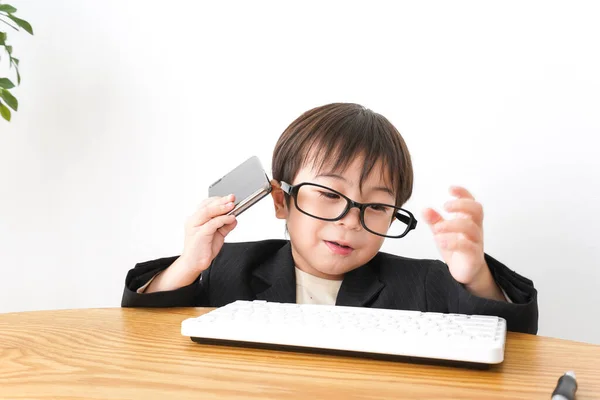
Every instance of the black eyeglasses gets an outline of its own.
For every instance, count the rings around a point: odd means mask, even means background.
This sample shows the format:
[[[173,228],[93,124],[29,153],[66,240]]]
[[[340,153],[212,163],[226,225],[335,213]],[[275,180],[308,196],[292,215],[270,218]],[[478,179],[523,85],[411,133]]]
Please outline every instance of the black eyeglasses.
[[[326,221],[336,221],[342,219],[354,206],[360,210],[360,222],[364,229],[375,235],[392,238],[402,238],[411,230],[416,229],[417,221],[412,213],[407,210],[387,204],[379,203],[360,203],[352,200],[343,194],[325,186],[308,182],[292,185],[282,181],[281,186],[282,190],[293,198],[296,208],[301,212],[314,218]]]

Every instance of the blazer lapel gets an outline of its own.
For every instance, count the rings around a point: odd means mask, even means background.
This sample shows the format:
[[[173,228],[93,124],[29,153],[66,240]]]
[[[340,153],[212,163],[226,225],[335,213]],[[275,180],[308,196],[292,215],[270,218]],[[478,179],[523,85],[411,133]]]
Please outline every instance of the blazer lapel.
[[[345,274],[341,287],[336,300],[336,305],[347,306],[355,306],[362,307],[367,306],[374,301],[385,285],[379,279],[371,261],[363,266],[356,269]]]
[[[296,285],[294,263],[292,256],[290,242],[279,249],[275,254],[253,270],[252,277],[250,285],[255,294],[256,299],[274,302],[292,303],[296,303]]]

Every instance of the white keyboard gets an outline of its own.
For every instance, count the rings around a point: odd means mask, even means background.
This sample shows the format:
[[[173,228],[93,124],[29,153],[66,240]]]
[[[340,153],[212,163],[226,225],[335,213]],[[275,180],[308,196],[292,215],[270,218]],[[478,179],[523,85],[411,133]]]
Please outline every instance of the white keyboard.
[[[180,332],[198,342],[203,339],[233,341],[245,345],[266,345],[291,346],[303,348],[332,350],[455,361],[485,364],[494,364],[503,362],[506,333],[506,321],[501,317],[468,315],[339,306],[278,303],[259,301],[237,301],[200,316],[183,320]]]

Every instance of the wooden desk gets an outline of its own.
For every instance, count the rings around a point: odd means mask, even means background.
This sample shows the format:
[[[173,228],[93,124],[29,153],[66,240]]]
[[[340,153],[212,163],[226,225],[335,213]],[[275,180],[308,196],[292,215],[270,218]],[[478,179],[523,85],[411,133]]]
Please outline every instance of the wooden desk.
[[[559,376],[567,370],[576,370],[579,386],[577,399],[600,399],[600,346],[530,335],[508,333],[505,362],[488,370],[471,370],[455,367],[360,359],[350,357],[318,355],[204,345],[197,344],[180,334],[180,323],[185,318],[202,314],[209,310],[196,308],[158,309],[125,309],[115,308],[47,311],[0,314],[0,398],[71,399],[143,399],[282,398],[305,399],[404,398],[461,398],[494,399],[504,398],[549,399]]]

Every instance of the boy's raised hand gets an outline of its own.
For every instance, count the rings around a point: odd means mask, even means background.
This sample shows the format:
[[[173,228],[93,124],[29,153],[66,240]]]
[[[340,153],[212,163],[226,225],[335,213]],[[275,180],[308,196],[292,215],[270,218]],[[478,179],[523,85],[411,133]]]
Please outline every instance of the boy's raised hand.
[[[452,186],[449,193],[457,198],[447,202],[444,206],[445,210],[456,215],[455,219],[445,219],[437,212],[430,208],[424,209],[423,216],[434,234],[434,238],[443,258],[455,280],[463,284],[474,294],[483,297],[505,300],[499,288],[494,281],[484,258],[483,233],[483,206],[477,202],[468,190],[462,187]]]

